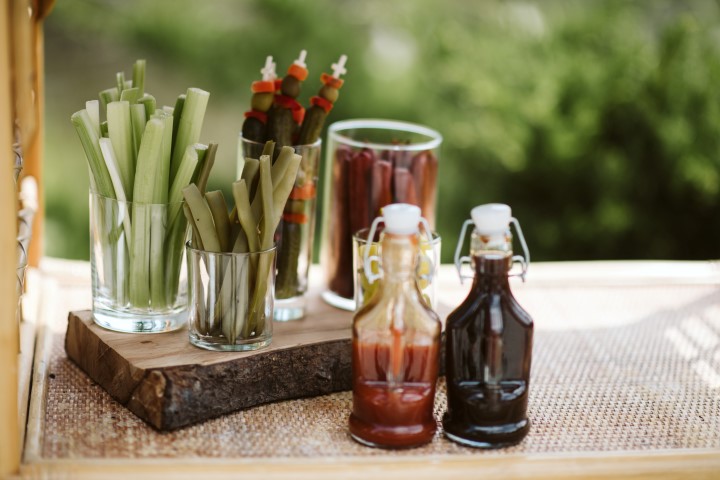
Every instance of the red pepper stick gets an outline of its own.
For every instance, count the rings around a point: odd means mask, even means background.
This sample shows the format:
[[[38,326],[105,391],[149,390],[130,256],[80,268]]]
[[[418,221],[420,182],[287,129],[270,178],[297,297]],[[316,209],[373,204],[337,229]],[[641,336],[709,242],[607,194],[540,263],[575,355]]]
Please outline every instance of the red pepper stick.
[[[375,216],[380,215],[380,209],[387,205],[392,203],[392,165],[389,161],[383,160],[379,160],[373,165],[371,187],[371,213]]]

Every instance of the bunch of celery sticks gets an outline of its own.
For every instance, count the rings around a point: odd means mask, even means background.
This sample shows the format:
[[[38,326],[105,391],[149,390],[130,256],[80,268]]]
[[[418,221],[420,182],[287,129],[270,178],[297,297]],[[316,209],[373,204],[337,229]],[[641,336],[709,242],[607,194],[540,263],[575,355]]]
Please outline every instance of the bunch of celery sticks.
[[[189,88],[186,93],[178,97],[174,107],[157,107],[155,98],[144,90],[146,62],[138,59],[133,67],[132,79],[126,80],[123,72],[116,74],[116,85],[99,93],[99,100],[86,101],[86,108],[73,114],[70,119],[80,138],[90,169],[90,183],[94,201],[100,210],[96,227],[102,230],[96,235],[104,244],[94,247],[101,249],[104,257],[102,279],[117,307],[137,308],[161,311],[172,307],[176,300],[187,225],[182,209],[183,188],[193,182],[204,192],[217,145],[203,145],[198,142],[210,93],[197,88]]]

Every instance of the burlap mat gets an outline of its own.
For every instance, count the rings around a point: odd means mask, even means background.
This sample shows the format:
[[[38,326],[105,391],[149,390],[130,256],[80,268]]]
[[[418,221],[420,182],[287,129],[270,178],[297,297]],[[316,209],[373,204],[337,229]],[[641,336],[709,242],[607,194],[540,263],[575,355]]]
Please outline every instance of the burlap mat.
[[[703,286],[600,288],[518,288],[516,296],[537,321],[529,409],[533,429],[520,446],[489,452],[462,447],[444,439],[439,432],[432,444],[413,450],[390,452],[359,446],[348,437],[346,425],[351,406],[351,392],[267,405],[232,414],[172,433],[159,434],[113,400],[64,356],[62,335],[56,337],[50,361],[50,373],[44,431],[41,442],[42,454],[45,459],[187,457],[229,458],[240,457],[348,457],[386,455],[489,455],[662,450],[669,449],[720,448],[720,291],[717,287]],[[445,390],[442,381],[435,401],[438,420],[445,407]]]

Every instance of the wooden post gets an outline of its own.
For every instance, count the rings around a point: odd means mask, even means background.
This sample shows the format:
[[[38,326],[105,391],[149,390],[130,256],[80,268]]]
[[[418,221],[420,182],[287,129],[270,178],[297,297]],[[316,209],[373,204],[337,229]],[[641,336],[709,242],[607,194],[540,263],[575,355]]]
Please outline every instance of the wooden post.
[[[11,164],[13,123],[12,118],[11,75],[10,53],[11,49],[10,0],[0,0],[0,227],[0,296],[0,478],[4,478],[18,471],[20,458],[18,411],[18,364],[19,338],[18,325],[15,317],[17,305],[16,280],[17,249],[16,240],[16,229],[11,227],[16,225],[16,196]]]

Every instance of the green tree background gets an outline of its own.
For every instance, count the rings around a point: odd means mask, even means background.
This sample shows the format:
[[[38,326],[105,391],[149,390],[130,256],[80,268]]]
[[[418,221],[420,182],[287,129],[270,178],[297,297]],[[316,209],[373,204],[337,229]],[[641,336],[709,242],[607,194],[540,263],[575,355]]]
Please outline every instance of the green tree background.
[[[521,223],[535,260],[606,259],[702,259],[719,258],[720,126],[720,6],[711,1],[523,1],[421,0],[407,1],[175,0],[59,0],[46,25],[47,127],[46,137],[47,255],[88,259],[87,173],[82,150],[69,121],[70,115],[114,82],[114,72],[129,69],[136,58],[148,59],[147,90],[168,106],[191,85],[212,92],[202,139],[221,143],[210,187],[227,189],[234,178],[237,138],[250,97],[249,83],[257,79],[266,54],[274,55],[281,73],[303,47],[307,50],[310,75],[302,93],[305,99],[317,91],[319,77],[342,52],[349,55],[347,80],[329,122],[350,118],[390,118],[427,124],[444,134],[439,181],[439,230],[445,246],[442,259],[449,261],[463,220],[474,205],[490,202],[509,203]]]

